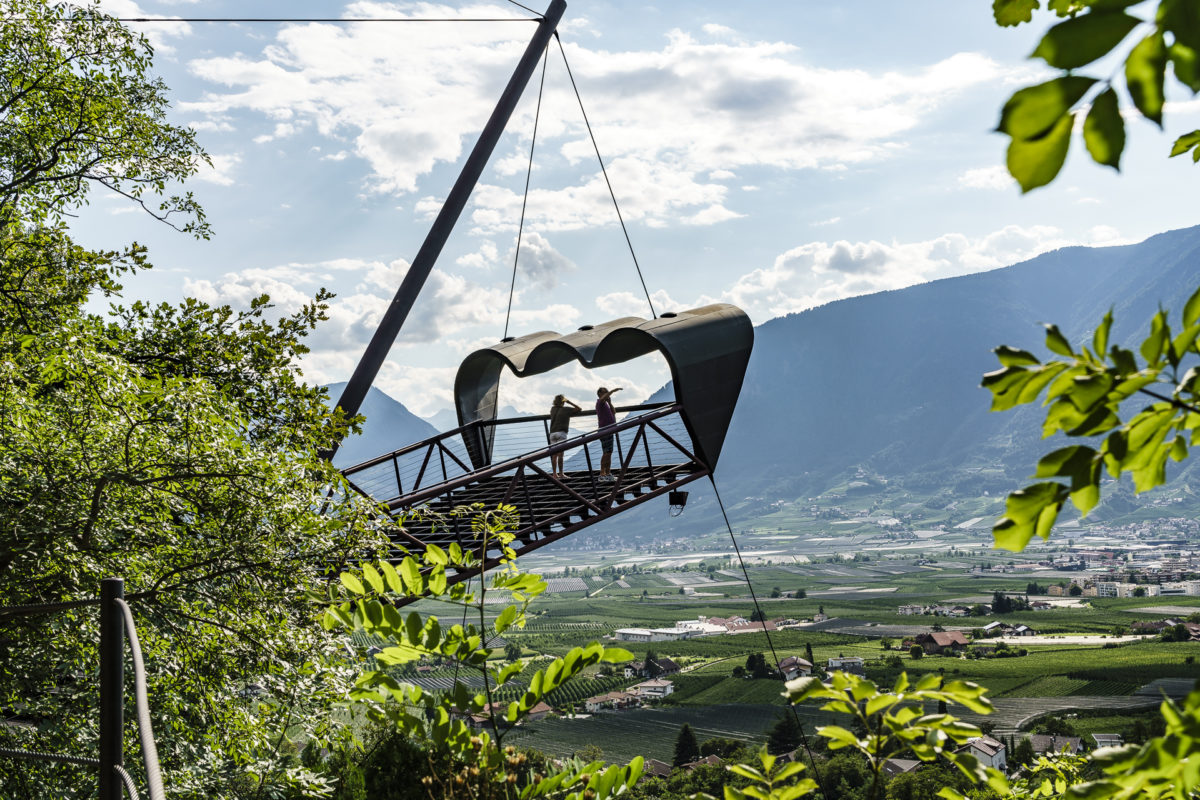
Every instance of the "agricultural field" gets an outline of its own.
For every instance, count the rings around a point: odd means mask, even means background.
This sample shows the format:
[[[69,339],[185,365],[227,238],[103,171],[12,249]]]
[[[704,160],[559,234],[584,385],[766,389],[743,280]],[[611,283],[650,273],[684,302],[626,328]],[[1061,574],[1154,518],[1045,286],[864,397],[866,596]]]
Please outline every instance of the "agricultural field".
[[[555,756],[571,756],[590,744],[600,747],[606,760],[626,760],[638,755],[670,762],[678,729],[685,723],[692,726],[700,743],[709,738],[732,738],[750,742],[761,740],[785,710],[783,706],[735,704],[702,707],[669,707],[603,712],[583,718],[548,718],[536,723],[528,723],[506,734],[505,742],[533,748]],[[829,715],[814,709],[797,709],[808,731],[831,720]]]

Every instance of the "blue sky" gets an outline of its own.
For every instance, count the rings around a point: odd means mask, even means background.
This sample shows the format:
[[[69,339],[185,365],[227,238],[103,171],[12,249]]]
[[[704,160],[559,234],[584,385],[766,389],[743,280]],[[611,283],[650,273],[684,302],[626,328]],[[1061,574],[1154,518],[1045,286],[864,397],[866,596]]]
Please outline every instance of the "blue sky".
[[[994,26],[988,2],[575,2],[569,4],[561,35],[658,311],[722,301],[742,305],[757,323],[832,300],[1010,264],[1063,245],[1124,243],[1197,222],[1185,195],[1196,176],[1189,165],[1165,159],[1174,136],[1200,126],[1200,104],[1181,96],[1167,109],[1168,133],[1131,117],[1124,175],[1093,165],[1077,150],[1054,185],[1022,197],[1002,169],[1005,139],[990,131],[1008,94],[1046,74],[1027,59],[1047,21],[1014,30]],[[173,233],[113,198],[96,198],[75,227],[85,244],[110,247],[135,239],[150,246],[155,269],[126,281],[126,297],[173,301],[187,295],[240,306],[264,291],[290,311],[323,286],[339,295],[303,366],[309,379],[323,383],[347,379],[534,27],[527,22],[396,24],[141,24],[156,46],[155,68],[171,89],[174,121],[195,126],[214,163],[191,186],[208,212],[216,236],[201,243]],[[646,316],[646,304],[556,48],[549,59],[510,334],[564,330],[629,314]],[[449,407],[454,373],[466,353],[501,337],[536,98],[535,78],[376,384],[423,416]],[[106,0],[104,7],[118,16],[528,17],[508,3],[169,2]],[[632,401],[649,394],[668,378],[663,363],[651,360],[591,374],[576,368],[504,387],[503,403],[538,412],[558,390],[583,401],[599,383],[625,385]]]

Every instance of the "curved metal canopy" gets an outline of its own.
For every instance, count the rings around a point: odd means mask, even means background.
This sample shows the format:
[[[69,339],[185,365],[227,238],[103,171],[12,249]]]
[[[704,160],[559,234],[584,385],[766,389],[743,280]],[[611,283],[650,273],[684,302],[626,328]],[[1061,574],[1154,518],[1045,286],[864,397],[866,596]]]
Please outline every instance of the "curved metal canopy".
[[[544,373],[576,360],[589,369],[621,363],[659,350],[669,365],[677,399],[684,407],[683,417],[696,453],[711,471],[715,468],[743,381],[753,342],[753,326],[745,313],[734,305],[714,304],[691,310],[667,313],[652,321],[630,316],[562,335],[550,330],[508,340],[470,354],[461,364],[455,380],[456,408],[460,425],[495,420],[497,409],[497,394],[502,367],[508,367],[519,379]],[[475,469],[490,464],[493,425],[472,426],[464,435]]]

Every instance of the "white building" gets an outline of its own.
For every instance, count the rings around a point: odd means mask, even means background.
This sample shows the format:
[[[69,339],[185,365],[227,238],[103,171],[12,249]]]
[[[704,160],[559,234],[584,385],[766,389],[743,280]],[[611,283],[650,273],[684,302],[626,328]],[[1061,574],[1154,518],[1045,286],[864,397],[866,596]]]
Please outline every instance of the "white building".
[[[652,679],[635,685],[629,689],[630,692],[636,694],[640,697],[650,699],[661,699],[666,697],[673,693],[674,689],[672,681],[661,679]]]
[[[1006,749],[1004,744],[987,735],[970,739],[958,752],[968,752],[983,764],[1006,773]]]
[[[691,631],[695,635],[713,635],[726,633],[727,629],[724,625],[719,625],[709,622],[707,617],[702,616],[695,620],[684,620],[675,622],[675,628]]]
[[[925,613],[925,606],[917,604],[910,604],[908,605],[902,605],[898,607],[898,614],[903,615],[921,615]]]
[[[641,628],[625,628],[615,630],[613,635],[617,640],[633,642],[647,642],[668,641],[689,638],[696,634],[691,630],[674,627],[668,628],[645,629]]]

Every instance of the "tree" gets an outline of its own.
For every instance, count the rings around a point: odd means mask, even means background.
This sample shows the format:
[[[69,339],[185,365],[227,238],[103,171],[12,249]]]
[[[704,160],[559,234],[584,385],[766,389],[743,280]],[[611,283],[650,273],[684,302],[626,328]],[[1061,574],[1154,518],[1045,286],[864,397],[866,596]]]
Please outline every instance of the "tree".
[[[782,591],[780,587],[774,587],[771,591],[769,596],[773,599],[782,597]]]
[[[756,608],[751,611],[750,618],[750,622],[758,622],[765,621],[766,617],[765,612],[758,608]]]
[[[680,729],[675,744],[672,766],[677,767],[697,761],[700,757],[700,750],[694,732],[686,722]]]
[[[802,739],[802,733],[800,725],[794,713],[784,713],[768,733],[767,744],[767,751],[774,755],[780,755],[791,752],[800,746]]]
[[[1139,586],[1134,589],[1133,593],[1133,597],[1146,597],[1146,591],[1145,587]]]
[[[882,649],[886,651],[891,649],[895,641],[890,637],[881,637],[881,643]]]
[[[1068,594],[1073,597],[1078,597],[1082,595],[1083,591],[1082,587],[1077,584],[1072,584],[1068,590]]]
[[[660,674],[661,670],[658,664],[658,656],[655,650],[648,648],[644,662],[646,675],[651,678],[655,678]]]
[[[143,247],[91,252],[72,241],[64,219],[83,210],[93,189],[117,193],[181,230],[207,236],[202,210],[189,195],[161,196],[207,160],[190,129],[168,124],[165,86],[149,74],[151,49],[143,39],[97,11],[24,0],[3,0],[4,25],[0,27],[0,418],[0,605],[87,600],[106,576],[122,575],[146,659],[154,725],[169,795],[178,798],[228,796],[250,789],[276,795],[317,778],[296,757],[292,735],[340,753],[337,704],[350,686],[341,642],[312,625],[313,608],[305,593],[327,579],[327,568],[380,547],[387,524],[349,495],[337,471],[317,456],[345,427],[329,415],[325,392],[301,384],[295,358],[306,351],[304,336],[324,317],[324,293],[296,315],[272,323],[269,301],[261,297],[242,313],[189,300],[179,306],[133,303],[102,316],[88,311],[88,301],[119,298],[122,276],[151,267]],[[0,648],[0,708],[21,708],[40,723],[35,743],[27,730],[0,730],[0,745],[87,755],[95,745],[95,607],[85,605],[52,616],[5,618],[5,637],[23,646]],[[92,788],[92,776],[25,763],[17,770],[0,770],[0,795],[28,797],[84,794]],[[127,726],[128,752],[136,752],[133,727]]]
[[[1059,77],[1019,90],[1005,103],[997,129],[1010,137],[1006,167],[1025,192],[1053,181],[1064,163],[1077,121],[1082,118],[1083,143],[1094,162],[1119,170],[1126,137],[1122,105],[1162,128],[1165,99],[1164,84],[1169,63],[1176,83],[1193,94],[1200,90],[1197,56],[1200,52],[1200,19],[1191,0],[1161,0],[1151,5],[1145,17],[1130,13],[1127,7],[1136,3],[1112,3],[1066,0],[1047,4],[1060,18],[1070,17],[1048,29],[1031,56],[1060,71]],[[996,23],[1012,27],[1031,21],[1039,0],[996,0],[993,6]],[[1103,60],[1112,52],[1125,52],[1122,72],[1103,78],[1088,77],[1078,71]],[[1170,157],[1191,153],[1194,161],[1200,161],[1200,130],[1176,138]],[[1132,32],[1141,37],[1131,49],[1122,44]]]
[[[799,599],[803,599],[807,597],[807,593],[805,589],[798,589],[793,592],[793,597]]]
[[[810,642],[806,642],[805,647],[806,656],[806,660],[815,665],[816,663],[811,644]]]
[[[921,659],[924,654],[924,648],[918,644],[913,644],[910,648],[909,652],[910,656],[913,660]]]
[[[505,659],[510,662],[515,662],[519,660],[522,654],[522,649],[520,645],[513,641],[509,641],[505,643],[504,651]]]

